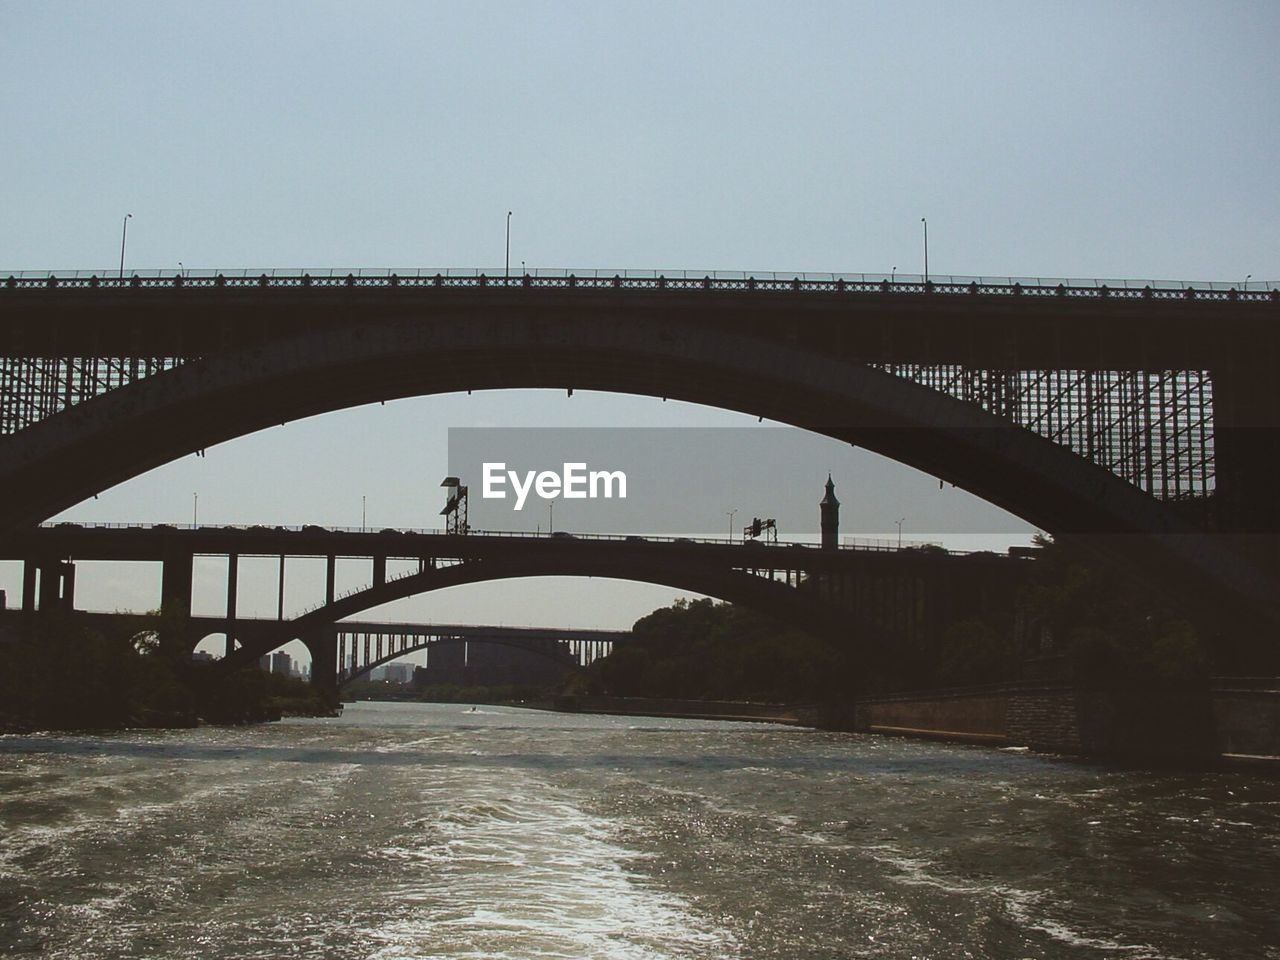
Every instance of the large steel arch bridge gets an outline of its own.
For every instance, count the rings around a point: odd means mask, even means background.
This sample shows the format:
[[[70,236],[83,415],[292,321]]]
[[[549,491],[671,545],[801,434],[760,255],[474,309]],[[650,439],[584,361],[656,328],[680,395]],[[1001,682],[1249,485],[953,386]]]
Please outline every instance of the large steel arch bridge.
[[[954,483],[1056,535],[1092,539],[1120,560],[1203,600],[1207,609],[1239,612],[1255,623],[1277,624],[1277,502],[1270,489],[1280,404],[1269,382],[1277,361],[1280,292],[1201,285],[1047,282],[757,275],[546,275],[511,277],[466,273],[312,273],[282,275],[12,276],[0,284],[0,529],[19,529],[167,460],[276,423],[375,400],[464,390],[543,387],[591,389],[684,399],[775,419],[870,449]]]

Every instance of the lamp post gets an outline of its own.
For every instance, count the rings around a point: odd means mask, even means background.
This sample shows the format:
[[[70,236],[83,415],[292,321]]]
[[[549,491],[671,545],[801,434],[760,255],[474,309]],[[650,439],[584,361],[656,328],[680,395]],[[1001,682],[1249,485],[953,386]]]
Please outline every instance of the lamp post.
[[[927,285],[929,281],[928,250],[927,218],[922,217],[921,221],[923,225],[924,264],[924,281]]]
[[[891,270],[891,285],[896,284],[896,273],[897,267],[893,266]]]
[[[554,499],[548,499],[549,515],[549,525],[548,529],[549,535],[554,534]]]
[[[512,211],[508,210],[506,221],[506,252],[504,264],[504,280],[509,279],[510,243],[510,228]]]
[[[125,259],[125,255],[127,232],[127,221],[132,218],[132,213],[127,213],[123,219],[122,226],[122,236],[120,262],[119,277],[123,280],[123,275]]]
[[[1252,276],[1252,274],[1248,274],[1245,279],[1243,284],[1243,288],[1246,292],[1248,290],[1248,286]]]
[[[192,528],[195,529],[198,525],[198,493],[193,493],[193,515]]]
[[[897,549],[902,550],[902,526],[905,521],[905,516],[904,518],[900,518],[894,521],[897,526]]]
[[[367,496],[362,494],[362,520],[361,533],[366,532],[367,524]]]
[[[725,513],[729,520],[729,538],[732,542],[734,535],[734,518],[738,509],[735,508]]]

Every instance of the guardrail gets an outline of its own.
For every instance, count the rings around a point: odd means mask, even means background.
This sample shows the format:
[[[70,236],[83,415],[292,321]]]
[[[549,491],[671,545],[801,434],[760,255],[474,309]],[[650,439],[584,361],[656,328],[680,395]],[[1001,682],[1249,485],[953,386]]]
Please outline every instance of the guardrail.
[[[256,270],[139,270],[122,277],[118,271],[1,271],[0,289],[184,289],[328,287],[369,288],[466,288],[697,291],[745,291],[855,294],[866,293],[1158,299],[1201,299],[1280,303],[1280,281],[1195,281],[974,276],[843,273],[661,270],[538,269],[511,276],[499,270],[465,269],[276,268]]]
[[[447,536],[449,532],[436,528],[383,528],[376,530],[370,528],[309,525],[265,525],[257,524],[207,525],[154,523],[45,521],[39,525],[41,529],[76,529],[176,531],[199,532],[267,533],[387,535],[416,535]],[[749,543],[766,549],[799,548],[818,549],[820,545],[811,541],[783,540],[772,542],[761,540],[744,541],[737,538],[663,535],[637,535],[559,531],[545,532],[487,530],[473,530],[460,536],[475,538],[568,539],[599,541],[645,543],[688,543],[739,546]],[[902,541],[843,537],[837,549],[879,552],[928,549],[954,555],[968,555],[974,552],[948,549],[934,542],[906,540]]]

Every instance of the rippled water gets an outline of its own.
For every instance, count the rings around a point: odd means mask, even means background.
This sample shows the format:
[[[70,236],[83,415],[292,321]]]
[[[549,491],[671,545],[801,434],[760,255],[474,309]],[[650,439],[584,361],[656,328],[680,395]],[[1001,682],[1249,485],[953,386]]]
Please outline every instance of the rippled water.
[[[1170,775],[1117,770],[1019,753],[755,725],[573,716],[494,708],[360,703],[338,720],[298,720],[253,728],[0,738],[0,955],[127,958],[729,957],[762,958],[1280,957],[1280,782],[1239,774]]]

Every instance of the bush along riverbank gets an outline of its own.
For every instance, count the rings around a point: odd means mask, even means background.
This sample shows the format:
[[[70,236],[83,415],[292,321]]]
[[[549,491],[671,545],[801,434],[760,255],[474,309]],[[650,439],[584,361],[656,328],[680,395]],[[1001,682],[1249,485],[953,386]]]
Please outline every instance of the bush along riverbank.
[[[0,733],[45,730],[191,727],[200,723],[237,724],[275,720],[286,714],[333,716],[335,710],[301,680],[265,674],[255,667],[229,674],[160,655],[151,618],[139,617],[137,623],[113,636],[105,636],[77,623],[73,615],[43,614],[0,640]]]

